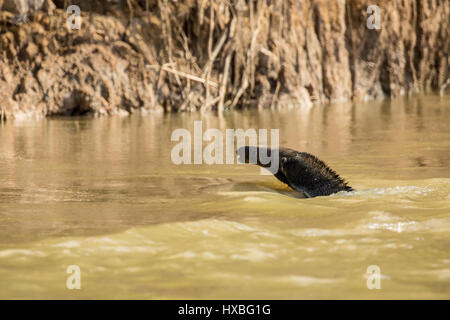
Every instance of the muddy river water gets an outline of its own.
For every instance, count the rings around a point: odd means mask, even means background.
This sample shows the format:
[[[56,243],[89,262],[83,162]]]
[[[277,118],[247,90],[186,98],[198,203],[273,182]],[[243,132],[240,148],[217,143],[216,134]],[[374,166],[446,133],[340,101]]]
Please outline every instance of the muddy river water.
[[[269,299],[360,298],[388,299],[395,298],[450,298],[450,97],[421,96],[390,101],[316,106],[309,110],[247,111],[226,112],[222,118],[207,114],[153,114],[122,117],[49,119],[0,124],[0,298],[49,298],[70,299],[85,298],[166,299],[265,298]],[[272,176],[262,175],[255,165],[175,165],[171,160],[171,151],[175,143],[169,139],[176,128],[192,129],[195,120],[201,120],[204,128],[279,129],[280,145],[315,154],[348,180],[357,191],[303,200]],[[77,265],[80,271],[81,290],[69,290],[67,267]],[[380,268],[379,289],[368,289],[369,266]]]

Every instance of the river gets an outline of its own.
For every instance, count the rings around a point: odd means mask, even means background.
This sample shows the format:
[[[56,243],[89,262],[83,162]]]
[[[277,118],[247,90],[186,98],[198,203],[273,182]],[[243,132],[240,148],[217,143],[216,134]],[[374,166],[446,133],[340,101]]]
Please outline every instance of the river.
[[[371,299],[450,298],[450,98],[430,95],[362,103],[345,103],[314,107],[309,110],[295,109],[226,112],[221,118],[211,114],[151,114],[126,117],[81,118],[51,118],[37,121],[7,122],[0,125],[0,298],[5,299],[263,299]],[[260,174],[258,167],[250,165],[175,165],[171,160],[171,133],[178,128],[193,130],[194,120],[202,120],[204,128],[254,128],[279,129],[280,145],[317,155],[348,181],[358,191],[304,200],[272,176]],[[66,285],[68,277],[67,268],[73,264],[80,268],[81,290],[69,290]],[[379,289],[368,289],[369,266],[377,266],[381,272]]]

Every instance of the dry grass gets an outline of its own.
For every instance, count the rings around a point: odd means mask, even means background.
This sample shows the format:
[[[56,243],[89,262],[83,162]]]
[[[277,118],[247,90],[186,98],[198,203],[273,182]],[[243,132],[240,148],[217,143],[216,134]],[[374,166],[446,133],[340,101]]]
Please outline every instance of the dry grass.
[[[161,91],[161,86],[167,86],[175,98],[166,101],[165,105],[175,103],[166,107],[171,110],[216,110],[220,112],[227,108],[234,108],[250,104],[256,100],[255,91],[258,62],[258,54],[262,47],[259,43],[260,31],[264,24],[266,29],[271,14],[274,14],[274,8],[283,8],[283,0],[273,1],[269,6],[265,0],[245,1],[241,0],[237,1],[218,0],[214,1],[198,0],[179,1],[175,2],[167,0],[147,1],[129,1],[129,8],[142,8],[141,16],[145,16],[146,12],[150,8],[149,14],[155,14],[159,17],[164,48],[160,65],[160,78],[156,89]],[[280,84],[271,87],[272,94],[279,92]],[[182,97],[183,101],[177,101],[176,96]],[[272,106],[277,103],[276,98],[272,100]],[[277,54],[270,54],[277,59]]]

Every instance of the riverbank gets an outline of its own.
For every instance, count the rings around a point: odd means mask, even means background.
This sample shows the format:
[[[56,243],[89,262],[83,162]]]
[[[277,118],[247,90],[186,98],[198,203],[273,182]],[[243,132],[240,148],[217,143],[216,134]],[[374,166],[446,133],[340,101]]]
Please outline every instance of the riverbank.
[[[300,2],[277,0],[268,5],[266,1],[236,1],[230,6],[224,1],[120,1],[70,1],[81,8],[82,25],[78,31],[67,28],[66,1],[34,1],[40,5],[32,9],[18,6],[19,1],[4,0],[0,18],[0,106],[2,119],[36,118],[55,115],[124,115],[136,112],[148,112],[226,110],[247,106],[261,109],[289,105],[308,107],[315,103],[369,100],[434,90],[444,90],[449,81],[449,25],[450,5],[449,1],[370,1],[333,1],[313,0]],[[380,9],[380,29],[367,29],[367,6],[377,4]]]

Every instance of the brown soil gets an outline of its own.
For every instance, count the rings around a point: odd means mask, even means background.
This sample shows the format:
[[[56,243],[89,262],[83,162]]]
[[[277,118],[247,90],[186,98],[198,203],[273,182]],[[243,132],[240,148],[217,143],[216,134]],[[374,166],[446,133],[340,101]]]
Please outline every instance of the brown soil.
[[[138,111],[165,111],[224,110],[243,107],[272,108],[289,104],[308,107],[315,103],[395,97],[416,92],[445,89],[449,84],[449,32],[450,2],[446,0],[421,1],[387,0],[313,0],[305,1],[283,0],[253,0],[217,1],[193,0],[178,1],[166,0],[111,0],[107,1],[71,0],[70,4],[80,5],[82,12],[81,30],[71,30],[66,26],[68,1],[35,0],[35,8],[19,4],[27,1],[13,0],[0,0],[0,48],[0,119],[39,117],[55,115],[108,114],[126,114]],[[368,5],[380,6],[381,30],[366,28]]]

